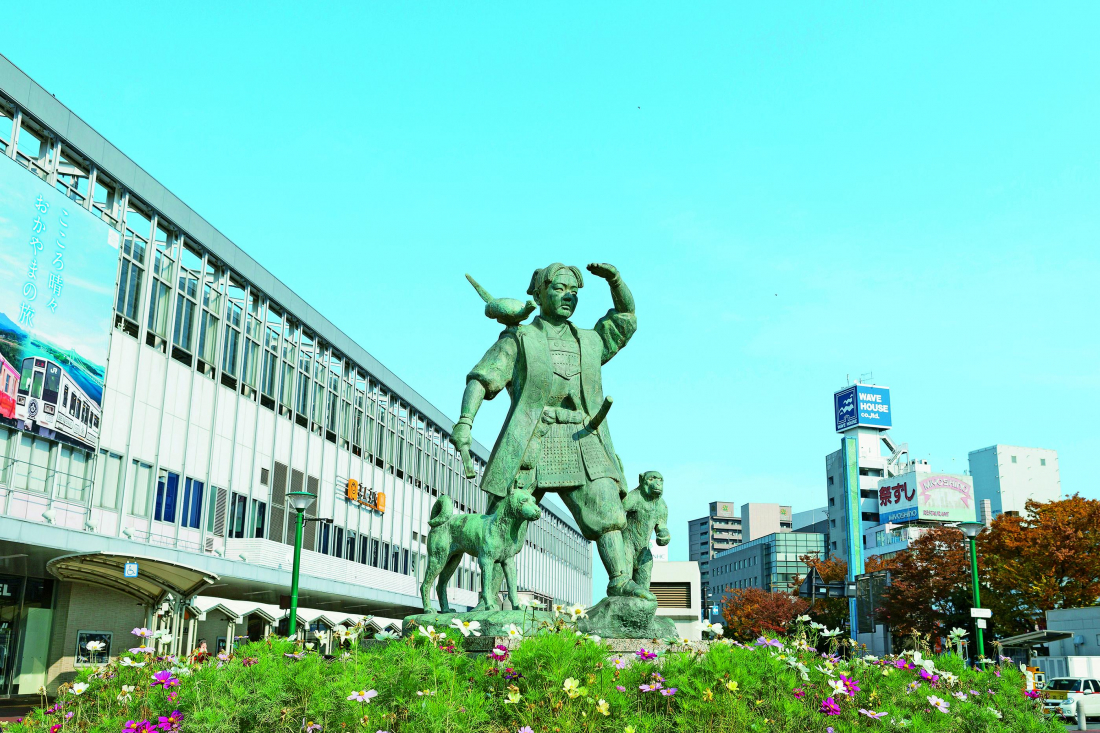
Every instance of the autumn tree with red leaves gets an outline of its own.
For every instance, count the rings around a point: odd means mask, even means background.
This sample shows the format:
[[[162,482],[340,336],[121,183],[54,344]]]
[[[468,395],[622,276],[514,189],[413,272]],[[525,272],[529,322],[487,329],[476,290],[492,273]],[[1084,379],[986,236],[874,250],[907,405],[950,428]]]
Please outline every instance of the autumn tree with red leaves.
[[[758,637],[766,631],[775,634],[784,633],[791,622],[800,615],[805,613],[808,607],[808,601],[786,592],[769,592],[757,587],[729,589],[721,602],[721,611],[725,624],[725,636],[742,641],[749,641]]]

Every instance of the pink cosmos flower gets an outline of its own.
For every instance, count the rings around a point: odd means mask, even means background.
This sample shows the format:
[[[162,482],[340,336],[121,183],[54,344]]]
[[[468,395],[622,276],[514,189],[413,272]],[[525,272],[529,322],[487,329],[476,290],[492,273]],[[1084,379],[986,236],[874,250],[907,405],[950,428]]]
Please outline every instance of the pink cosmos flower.
[[[614,663],[615,668],[620,670],[624,669],[627,665],[627,660],[622,657],[617,657]]]
[[[534,733],[534,732],[530,726],[522,726],[524,727],[518,729],[516,733]]]
[[[820,710],[823,714],[831,716],[840,715],[841,711],[839,706],[833,697],[828,697],[821,704]]]
[[[800,700],[805,697],[805,691],[801,688],[796,688],[792,691],[795,697]]]
[[[949,712],[950,703],[936,696],[928,696],[926,698],[930,705],[934,707],[942,713],[946,713]]]
[[[869,710],[860,708],[859,713],[873,719],[880,719],[889,714],[885,711],[881,712],[876,712]]]
[[[649,661],[656,658],[658,654],[647,651],[644,647],[638,650],[635,654],[643,661]]]
[[[620,692],[625,692],[626,690],[626,688],[625,687],[620,685],[616,685],[616,689]]]
[[[661,694],[667,697],[673,697],[676,693],[678,688],[667,688],[661,690]]]
[[[860,691],[858,680],[853,679],[848,677],[843,674],[840,674],[841,681],[844,683],[847,692],[851,697],[856,692]]]

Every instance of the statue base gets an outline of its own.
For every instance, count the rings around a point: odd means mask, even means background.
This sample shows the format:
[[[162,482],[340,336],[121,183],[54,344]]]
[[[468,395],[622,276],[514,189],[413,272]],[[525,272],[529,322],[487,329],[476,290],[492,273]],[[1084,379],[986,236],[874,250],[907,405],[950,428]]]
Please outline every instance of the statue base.
[[[554,620],[553,614],[545,611],[501,610],[492,611],[476,611],[445,613],[432,612],[412,615],[405,617],[403,623],[404,635],[410,635],[417,631],[418,626],[433,626],[437,632],[452,628],[452,620],[456,618],[465,621],[477,621],[480,625],[479,631],[482,637],[508,637],[508,626],[513,624],[523,632],[529,632],[538,627],[543,620],[553,624]]]
[[[678,635],[677,628],[671,618],[656,615],[658,602],[639,598],[608,596],[587,611],[587,618],[580,619],[577,623],[578,630],[588,634],[594,634],[606,639],[658,639]]]
[[[651,640],[678,636],[677,628],[671,618],[656,615],[657,602],[633,597],[607,597],[587,610],[587,617],[576,621],[576,629],[583,633],[596,635],[604,639],[633,640]],[[433,626],[437,632],[450,629],[453,619],[479,622],[480,638],[508,637],[508,627],[513,624],[526,635],[533,633],[544,621],[552,625],[556,622],[554,615],[547,611],[495,610],[446,613],[433,612],[411,615],[404,618],[403,633],[409,636],[417,631],[418,626]],[[478,638],[471,636],[468,641]]]

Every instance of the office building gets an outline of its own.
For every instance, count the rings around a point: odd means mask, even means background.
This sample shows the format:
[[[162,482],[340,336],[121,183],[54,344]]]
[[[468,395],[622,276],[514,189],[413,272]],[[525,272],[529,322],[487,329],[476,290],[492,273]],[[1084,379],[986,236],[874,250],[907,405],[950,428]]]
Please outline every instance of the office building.
[[[689,561],[696,561],[699,566],[701,582],[700,587],[700,596],[703,617],[709,616],[709,612],[706,607],[708,596],[709,562],[716,552],[735,546],[741,542],[742,534],[741,518],[737,516],[733,502],[714,501],[710,503],[708,515],[688,521]]]
[[[828,507],[826,506],[794,513],[792,521],[792,532],[814,532],[822,534],[828,534],[829,518]]]
[[[710,502],[708,516],[689,521],[689,559],[699,562],[701,578],[701,591],[704,618],[710,613],[706,606],[710,597],[709,586],[709,562],[716,554],[751,540],[773,533],[790,532],[793,527],[792,507],[769,503],[746,503],[741,506],[740,516],[735,515],[732,502]]]
[[[1026,501],[1049,502],[1061,499],[1060,475],[1057,450],[1004,445],[998,444],[969,453],[969,469],[973,479],[975,494],[980,502],[989,501],[992,519],[1003,513],[1018,516],[1024,514]]]
[[[289,491],[314,494],[304,533],[302,607],[397,618],[419,609],[429,511],[439,496],[450,496],[459,512],[483,512],[486,502],[476,479],[468,481],[450,440],[451,420],[10,62],[0,57],[0,243],[7,280],[0,290],[0,385],[11,399],[0,400],[0,571],[6,592],[0,599],[7,632],[0,636],[0,695],[27,694],[72,678],[76,667],[94,662],[74,651],[93,629],[110,659],[132,644],[130,629],[147,624],[172,632],[169,651],[178,651],[203,594],[275,604],[289,588],[295,515],[285,499]],[[591,603],[592,550],[567,512],[549,498],[517,560],[520,589],[543,602]],[[467,557],[452,579],[451,602],[461,608],[475,605],[478,569]],[[479,477],[490,452],[476,444],[473,457]],[[424,324],[410,324],[410,338],[424,338]],[[12,374],[19,374],[18,389],[9,391]]]
[[[793,588],[793,582],[798,578],[804,578],[808,571],[808,566],[799,559],[808,555],[824,556],[824,536],[818,533],[804,532],[783,532],[770,534],[717,553],[711,561],[710,596],[708,604],[711,618],[717,620],[721,617],[721,600],[731,589],[758,588],[768,592],[790,592]]]

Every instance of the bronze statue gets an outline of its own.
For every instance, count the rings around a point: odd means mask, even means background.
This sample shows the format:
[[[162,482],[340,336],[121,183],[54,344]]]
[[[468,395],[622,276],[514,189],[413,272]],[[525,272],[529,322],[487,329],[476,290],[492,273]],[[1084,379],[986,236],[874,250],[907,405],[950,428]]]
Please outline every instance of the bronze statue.
[[[671,538],[667,526],[668,509],[663,497],[663,477],[658,471],[647,471],[639,476],[639,486],[630,492],[623,502],[627,517],[627,523],[624,535],[626,553],[633,566],[633,580],[640,587],[649,590],[651,578],[653,559],[649,544],[651,534],[655,531],[657,544],[662,547],[668,545]]]
[[[621,499],[626,495],[626,484],[605,418],[611,403],[604,398],[600,368],[626,345],[637,328],[634,300],[616,268],[608,264],[590,264],[587,271],[607,281],[614,305],[590,330],[577,327],[568,320],[576,308],[584,277],[578,268],[555,263],[534,272],[527,292],[539,303],[540,313],[531,324],[507,327],[468,375],[459,418],[453,432],[453,441],[468,464],[472,423],[482,402],[507,389],[512,405],[505,425],[499,435],[483,475],[481,488],[492,496],[491,505],[514,490],[530,491],[539,502],[547,491],[559,493],[586,538],[594,541],[609,577],[608,596],[631,596],[652,600],[656,598],[632,579],[633,566],[625,548],[622,532],[627,522]]]

